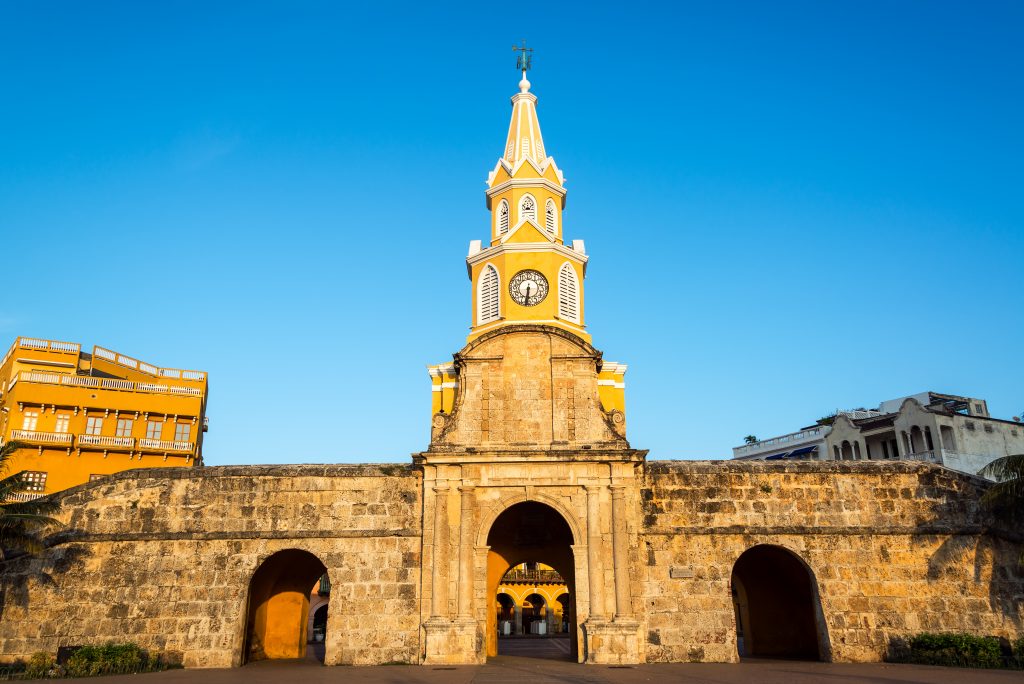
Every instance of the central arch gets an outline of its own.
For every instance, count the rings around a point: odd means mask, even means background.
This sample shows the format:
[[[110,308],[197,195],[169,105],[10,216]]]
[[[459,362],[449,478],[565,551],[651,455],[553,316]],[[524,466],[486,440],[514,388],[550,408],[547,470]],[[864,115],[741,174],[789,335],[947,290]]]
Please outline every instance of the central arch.
[[[294,659],[306,657],[309,623],[310,594],[316,583],[328,573],[325,565],[314,554],[298,549],[286,549],[273,554],[262,563],[253,574],[249,587],[245,638],[242,657],[243,662],[267,659]],[[325,631],[327,617],[326,612],[323,617]]]
[[[539,561],[551,567],[562,577],[569,593],[563,604],[568,606],[569,658],[578,662],[578,635],[575,601],[576,594],[574,545],[575,539],[572,529],[564,516],[552,506],[538,501],[522,501],[511,505],[495,517],[489,527],[486,543],[489,548],[487,560],[487,594],[488,598],[486,640],[486,653],[489,658],[498,655],[498,616],[502,608],[498,596],[499,585],[509,569],[522,563]]]

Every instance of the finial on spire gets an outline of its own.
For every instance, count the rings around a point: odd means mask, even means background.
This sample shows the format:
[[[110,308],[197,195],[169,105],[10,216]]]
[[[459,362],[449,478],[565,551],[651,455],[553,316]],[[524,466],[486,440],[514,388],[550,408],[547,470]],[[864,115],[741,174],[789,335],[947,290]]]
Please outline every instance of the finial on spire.
[[[522,79],[519,84],[520,90],[522,93],[528,92],[531,84],[526,77],[526,72],[532,67],[532,56],[533,48],[528,48],[525,39],[521,41],[521,46],[512,46],[513,52],[518,52],[517,59],[517,69],[522,72]]]

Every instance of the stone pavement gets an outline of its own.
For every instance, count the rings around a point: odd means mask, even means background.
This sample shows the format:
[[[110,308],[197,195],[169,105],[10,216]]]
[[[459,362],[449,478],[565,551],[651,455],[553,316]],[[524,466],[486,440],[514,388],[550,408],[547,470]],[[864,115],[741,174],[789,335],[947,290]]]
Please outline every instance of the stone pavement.
[[[436,667],[413,666],[324,667],[311,660],[281,661],[263,661],[241,668],[229,669],[179,670],[143,675],[91,678],[90,684],[274,684],[297,682],[304,684],[407,684],[798,684],[995,684],[1024,683],[1024,673],[1016,671],[977,670],[877,663],[861,664],[841,664],[783,661],[753,660],[738,664],[658,664],[622,667],[586,666],[565,661],[500,655],[483,666]]]

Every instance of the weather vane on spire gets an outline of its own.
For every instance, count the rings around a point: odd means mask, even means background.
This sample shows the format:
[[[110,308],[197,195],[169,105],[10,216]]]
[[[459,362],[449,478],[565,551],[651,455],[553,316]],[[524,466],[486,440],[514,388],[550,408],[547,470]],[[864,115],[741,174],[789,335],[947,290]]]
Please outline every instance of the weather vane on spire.
[[[518,52],[517,59],[517,69],[523,72],[523,77],[525,80],[525,72],[531,68],[532,60],[532,56],[533,48],[526,47],[526,40],[524,39],[521,46],[512,46],[513,51]]]

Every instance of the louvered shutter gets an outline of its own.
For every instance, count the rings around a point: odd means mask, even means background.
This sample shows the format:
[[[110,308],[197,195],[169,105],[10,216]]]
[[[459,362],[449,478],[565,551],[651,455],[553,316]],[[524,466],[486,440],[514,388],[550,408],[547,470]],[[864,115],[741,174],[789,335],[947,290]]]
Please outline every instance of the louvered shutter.
[[[498,228],[499,235],[503,235],[507,233],[509,229],[509,204],[503,199],[499,207]]]
[[[479,280],[478,289],[478,324],[489,322],[499,318],[499,290],[498,273],[493,266],[487,265]]]
[[[522,199],[520,206],[520,219],[528,218],[532,220],[536,221],[536,207],[534,199],[531,196],[527,196]]]
[[[570,263],[565,263],[560,270],[558,282],[559,292],[559,316],[574,323],[579,323],[579,300],[578,283],[575,271]]]
[[[556,234],[556,211],[554,202],[549,199],[546,204],[545,221],[547,231],[551,234]]]

